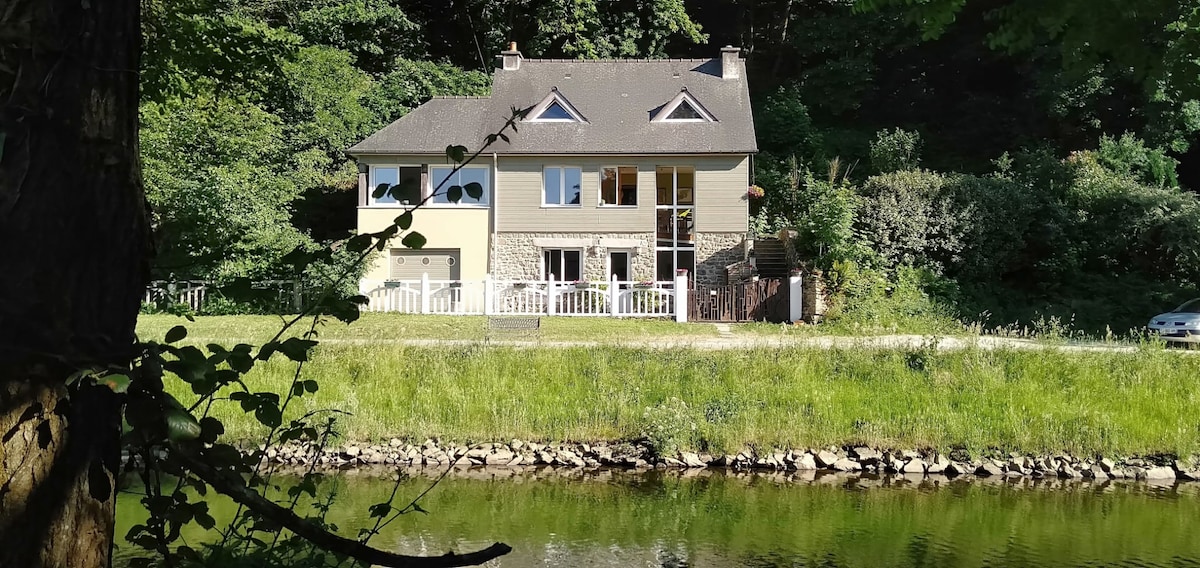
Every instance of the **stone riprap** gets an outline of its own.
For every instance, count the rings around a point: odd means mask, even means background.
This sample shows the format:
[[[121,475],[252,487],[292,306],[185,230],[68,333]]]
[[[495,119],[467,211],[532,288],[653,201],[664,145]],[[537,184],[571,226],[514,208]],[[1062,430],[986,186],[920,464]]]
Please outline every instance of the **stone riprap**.
[[[354,443],[335,448],[319,448],[307,444],[291,443],[278,447],[247,450],[248,455],[260,451],[263,461],[284,464],[341,468],[371,465],[409,466],[551,466],[571,468],[728,468],[736,470],[825,471],[848,473],[959,477],[964,476],[1005,478],[1122,479],[1167,482],[1200,480],[1200,457],[1185,459],[1134,457],[1122,459],[1089,459],[1066,455],[1038,456],[1011,454],[1007,456],[969,459],[961,455],[862,447],[779,450],[761,453],[749,448],[735,454],[715,454],[687,451],[665,456],[656,456],[647,445],[633,443],[542,443],[519,441],[465,445],[432,439],[416,444],[394,438],[385,443]]]

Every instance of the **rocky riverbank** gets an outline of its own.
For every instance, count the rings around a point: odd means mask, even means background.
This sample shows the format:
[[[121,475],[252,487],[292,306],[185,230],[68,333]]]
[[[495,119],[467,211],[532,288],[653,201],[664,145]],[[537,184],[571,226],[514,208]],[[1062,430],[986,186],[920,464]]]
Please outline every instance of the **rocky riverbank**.
[[[683,452],[668,456],[656,456],[647,445],[634,443],[541,443],[520,441],[466,445],[429,439],[417,445],[394,438],[385,443],[350,443],[337,448],[320,448],[306,444],[293,444],[247,451],[271,463],[328,468],[352,468],[362,466],[394,466],[401,467],[449,465],[507,467],[530,466],[553,466],[569,468],[692,469],[719,468],[746,470],[858,473],[956,477],[965,476],[1005,478],[1120,479],[1159,481],[1200,481],[1200,458],[1178,459],[1167,457],[1085,458],[1063,454],[1040,456],[1016,454],[973,458],[960,450],[948,454],[856,446],[784,450],[760,453],[749,448],[733,455]]]

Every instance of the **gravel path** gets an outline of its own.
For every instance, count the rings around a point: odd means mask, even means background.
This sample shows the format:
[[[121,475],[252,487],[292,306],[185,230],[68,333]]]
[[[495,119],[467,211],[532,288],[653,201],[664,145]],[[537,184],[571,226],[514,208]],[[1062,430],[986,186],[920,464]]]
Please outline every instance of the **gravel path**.
[[[987,350],[1002,349],[1075,351],[1082,352],[1136,352],[1140,347],[1126,343],[1084,342],[1056,342],[986,336],[968,337],[935,337],[916,335],[853,336],[826,336],[804,337],[740,335],[724,332],[715,337],[650,338],[640,339],[593,341],[479,339],[350,339],[332,338],[320,339],[321,343],[333,345],[362,345],[469,346],[482,344],[528,348],[623,347],[658,349],[740,350],[770,348],[862,349],[920,349],[936,339],[936,349],[942,351],[960,350],[973,347]],[[223,341],[227,343],[247,340],[224,338],[195,338],[189,340],[201,342]],[[1179,349],[1179,353],[1200,353]]]

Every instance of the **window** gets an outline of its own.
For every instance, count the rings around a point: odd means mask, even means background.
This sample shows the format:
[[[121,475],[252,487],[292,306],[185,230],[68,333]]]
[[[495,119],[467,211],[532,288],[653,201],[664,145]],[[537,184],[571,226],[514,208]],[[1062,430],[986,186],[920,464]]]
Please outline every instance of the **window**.
[[[535,106],[531,109],[524,121],[535,122],[586,122],[586,120],[572,104],[555,88]]]
[[[601,169],[601,206],[637,206],[637,167],[621,167],[605,167]]]
[[[678,269],[687,269],[690,275],[694,271],[695,257],[695,244],[694,235],[695,219],[694,196],[695,170],[691,167],[668,167],[656,167],[656,274],[659,279],[671,280]]]
[[[716,118],[690,93],[685,88],[670,101],[665,104],[651,119],[652,122],[715,122]]]
[[[543,176],[544,184],[543,205],[558,206],[580,206],[581,200],[582,169],[578,167],[556,167],[545,167]]]
[[[543,278],[547,280],[565,281],[569,282],[582,279],[582,251],[569,249],[543,249]]]
[[[666,120],[703,120],[703,116],[688,102],[685,100],[680,103],[666,118]]]
[[[421,166],[376,166],[372,168],[374,178],[370,185],[370,203],[382,205],[397,204],[416,205],[422,200],[421,175]],[[380,185],[388,185],[387,193],[377,198],[373,195]]]
[[[490,169],[486,167],[464,167],[452,175],[453,167],[447,166],[436,166],[430,168],[431,189],[436,192],[431,200],[432,203],[442,205],[485,206],[489,204],[490,185]],[[459,186],[464,188],[461,200],[456,204],[451,202],[446,192],[453,186]],[[473,183],[479,183],[483,189],[483,194],[478,198],[471,197],[465,189],[467,185]]]
[[[550,105],[540,114],[536,118],[536,120],[551,120],[574,121],[574,118],[559,102],[555,101]]]

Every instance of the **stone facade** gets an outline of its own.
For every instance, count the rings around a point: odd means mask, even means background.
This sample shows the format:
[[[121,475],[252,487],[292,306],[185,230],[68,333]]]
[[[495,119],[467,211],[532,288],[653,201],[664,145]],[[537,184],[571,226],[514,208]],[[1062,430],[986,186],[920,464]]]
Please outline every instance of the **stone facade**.
[[[585,280],[596,281],[608,280],[607,268],[609,250],[629,250],[633,280],[654,280],[655,257],[653,247],[654,233],[642,233],[499,233],[494,236],[492,272],[496,278],[506,280],[540,280],[542,276],[542,248],[583,249],[583,276]]]
[[[696,284],[713,285],[726,284],[728,277],[726,267],[745,260],[746,256],[746,233],[696,233],[695,237],[696,251],[696,263],[695,280]]]
[[[632,279],[637,280],[655,280],[655,233],[500,233],[494,236],[492,272],[496,278],[504,280],[539,280],[542,276],[542,249],[547,248],[583,249],[583,276],[585,280],[599,281],[608,279],[607,270],[608,255],[611,250],[629,250],[631,259]],[[745,233],[697,233],[695,237],[696,247],[696,268],[694,276],[697,283],[709,285],[727,284],[727,266],[745,261]]]

